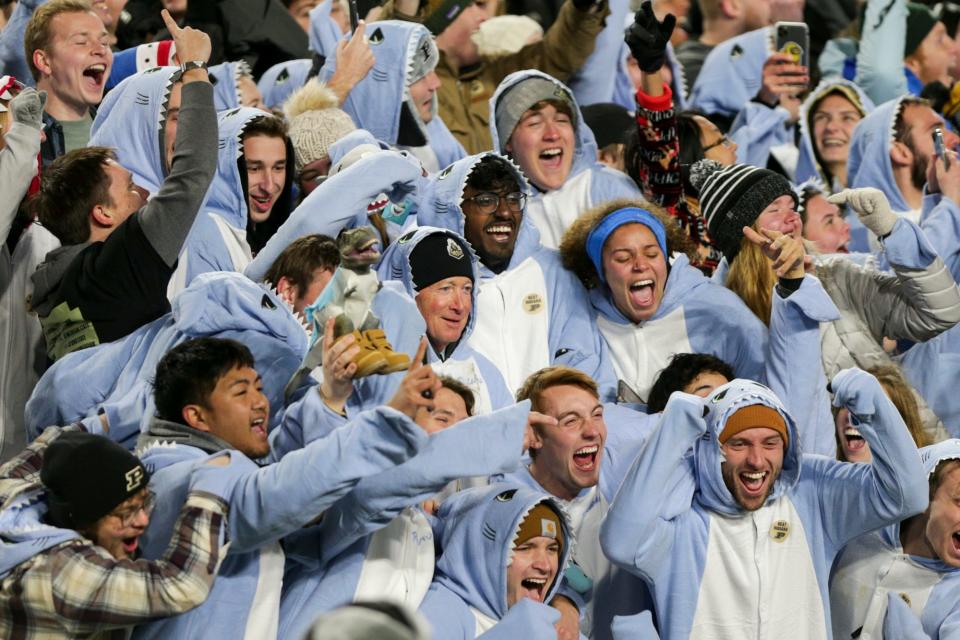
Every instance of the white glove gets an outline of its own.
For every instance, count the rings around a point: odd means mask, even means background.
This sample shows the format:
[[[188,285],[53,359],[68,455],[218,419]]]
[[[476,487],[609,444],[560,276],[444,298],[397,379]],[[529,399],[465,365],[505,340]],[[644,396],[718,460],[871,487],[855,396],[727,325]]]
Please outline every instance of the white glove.
[[[846,189],[827,198],[829,202],[839,205],[849,204],[851,208],[855,211],[863,224],[878,237],[883,237],[890,234],[898,217],[891,209],[888,201],[883,192],[875,188],[860,188],[858,189]]]

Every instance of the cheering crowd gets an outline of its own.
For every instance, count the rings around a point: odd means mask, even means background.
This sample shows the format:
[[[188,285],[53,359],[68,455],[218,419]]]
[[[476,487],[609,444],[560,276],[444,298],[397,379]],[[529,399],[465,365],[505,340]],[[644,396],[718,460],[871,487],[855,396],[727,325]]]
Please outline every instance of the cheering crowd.
[[[0,619],[0,638],[527,639],[960,639],[960,238],[960,6],[893,0],[254,0],[0,0]]]

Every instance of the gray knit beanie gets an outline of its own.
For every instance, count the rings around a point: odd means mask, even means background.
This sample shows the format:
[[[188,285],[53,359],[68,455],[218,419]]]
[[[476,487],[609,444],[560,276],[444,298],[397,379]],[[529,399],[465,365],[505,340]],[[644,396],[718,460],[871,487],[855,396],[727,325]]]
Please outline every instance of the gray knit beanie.
[[[690,182],[699,192],[700,211],[707,223],[709,234],[729,263],[737,256],[743,236],[743,227],[752,225],[766,207],[782,195],[790,195],[797,205],[797,197],[788,180],[775,172],[744,164],[735,164],[725,167],[713,160],[701,160],[691,167]]]
[[[498,137],[499,153],[505,153],[505,149],[514,129],[526,111],[539,102],[547,100],[559,101],[568,104],[575,121],[576,115],[575,101],[567,89],[557,81],[537,76],[533,76],[518,82],[508,89],[499,97],[495,109],[495,119]],[[578,122],[574,121],[574,127],[578,127]]]

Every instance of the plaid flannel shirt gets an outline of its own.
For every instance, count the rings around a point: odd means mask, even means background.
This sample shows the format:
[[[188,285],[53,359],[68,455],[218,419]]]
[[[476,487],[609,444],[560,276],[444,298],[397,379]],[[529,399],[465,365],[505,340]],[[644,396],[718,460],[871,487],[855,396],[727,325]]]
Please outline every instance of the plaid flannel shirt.
[[[203,492],[190,492],[182,510],[164,559],[156,561],[116,559],[103,548],[84,538],[75,538],[44,550],[16,567],[0,581],[0,637],[12,640],[87,636],[185,612],[201,604],[206,598],[225,552],[221,540],[225,533],[225,520],[228,504],[219,497]],[[0,505],[5,505],[11,497],[37,487],[43,451],[63,430],[51,427],[21,454],[0,468]],[[117,637],[127,635],[124,629]]]

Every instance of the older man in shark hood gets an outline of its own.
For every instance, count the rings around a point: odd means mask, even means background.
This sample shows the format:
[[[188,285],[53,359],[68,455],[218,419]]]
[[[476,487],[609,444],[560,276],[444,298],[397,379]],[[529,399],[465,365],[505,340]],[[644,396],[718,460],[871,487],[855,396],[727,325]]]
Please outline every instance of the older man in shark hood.
[[[758,383],[739,379],[717,388],[706,400],[678,392],[669,399],[661,424],[625,478],[600,532],[604,552],[616,563],[643,577],[652,586],[662,636],[667,640],[691,637],[728,638],[761,637],[788,629],[790,637],[831,638],[827,584],[832,560],[845,543],[855,537],[923,510],[927,491],[915,446],[899,414],[874,377],[856,369],[842,371],[832,381],[835,405],[848,407],[861,432],[882,461],[868,466],[803,455],[794,421],[771,391]],[[767,577],[790,575],[790,588],[767,581]]]

